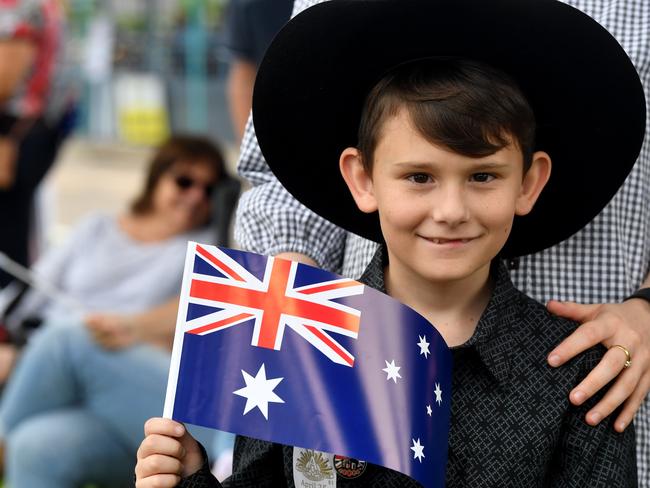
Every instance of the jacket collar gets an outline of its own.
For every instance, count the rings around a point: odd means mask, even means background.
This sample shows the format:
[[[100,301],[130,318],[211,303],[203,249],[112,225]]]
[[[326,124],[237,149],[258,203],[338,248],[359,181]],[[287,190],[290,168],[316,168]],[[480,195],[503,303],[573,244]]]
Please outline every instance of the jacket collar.
[[[495,285],[489,301],[479,320],[475,331],[471,338],[464,344],[453,348],[455,350],[474,349],[492,376],[499,382],[506,382],[510,378],[512,352],[516,346],[515,337],[517,325],[520,321],[522,295],[514,286],[511,281],[505,265],[496,258],[491,268],[491,276]],[[387,253],[384,246],[380,246],[374,255],[360,279],[361,282],[386,294],[384,276],[384,270],[388,262]]]

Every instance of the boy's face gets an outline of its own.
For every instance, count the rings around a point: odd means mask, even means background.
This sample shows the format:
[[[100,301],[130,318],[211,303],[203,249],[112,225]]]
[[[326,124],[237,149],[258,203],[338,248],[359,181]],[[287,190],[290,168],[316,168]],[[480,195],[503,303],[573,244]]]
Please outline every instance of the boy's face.
[[[431,282],[448,282],[479,276],[483,279],[487,278],[490,262],[504,245],[510,233],[514,216],[529,213],[550,172],[550,159],[545,173],[539,169],[540,154],[548,158],[544,153],[535,153],[533,165],[524,178],[522,155],[519,149],[511,145],[490,156],[479,158],[466,157],[428,142],[412,127],[408,114],[403,111],[385,122],[375,151],[372,174],[368,175],[363,169],[355,149],[346,149],[341,158],[341,170],[361,210],[367,212],[378,210],[382,232],[388,248],[391,272],[402,271]]]

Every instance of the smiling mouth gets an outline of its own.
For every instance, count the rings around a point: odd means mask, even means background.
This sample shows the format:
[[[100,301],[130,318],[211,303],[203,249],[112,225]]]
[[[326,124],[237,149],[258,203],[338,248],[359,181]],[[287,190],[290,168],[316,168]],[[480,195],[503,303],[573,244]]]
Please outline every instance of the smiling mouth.
[[[464,244],[470,242],[476,238],[430,238],[421,236],[426,240],[435,244],[443,245],[446,244]]]

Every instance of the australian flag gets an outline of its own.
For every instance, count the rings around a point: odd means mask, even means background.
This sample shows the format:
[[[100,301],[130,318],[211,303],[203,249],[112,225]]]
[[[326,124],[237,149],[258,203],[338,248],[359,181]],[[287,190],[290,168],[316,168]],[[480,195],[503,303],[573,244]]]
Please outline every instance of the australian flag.
[[[444,487],[451,395],[451,355],[442,337],[429,322],[409,307],[361,283],[302,263],[190,242],[188,248],[164,415],[181,421],[275,442],[345,456],[391,468],[414,478],[426,487]]]

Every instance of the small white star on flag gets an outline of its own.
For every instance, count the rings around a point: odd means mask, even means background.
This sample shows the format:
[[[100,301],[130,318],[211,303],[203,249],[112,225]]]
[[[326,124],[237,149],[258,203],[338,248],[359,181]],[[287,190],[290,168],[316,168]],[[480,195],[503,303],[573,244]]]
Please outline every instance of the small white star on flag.
[[[413,444],[414,445],[409,448],[414,452],[414,456],[413,459],[418,459],[421,464],[423,458],[426,456],[423,454],[424,446],[420,444],[420,440],[418,437],[417,441],[414,439],[412,439]]]
[[[424,355],[426,359],[430,353],[429,347],[430,343],[426,341],[426,336],[418,336],[420,342],[417,343],[420,349],[420,355]]]
[[[432,409],[430,405],[427,405],[426,408],[427,414],[428,416],[432,416]]]
[[[256,406],[268,421],[268,403],[285,403],[278,395],[273,392],[275,388],[284,378],[280,378],[266,379],[265,364],[262,364],[255,377],[252,376],[245,371],[241,370],[246,386],[232,393],[246,398],[246,403],[243,414],[245,415]]]
[[[439,383],[435,383],[435,391],[434,389],[435,397],[436,397],[435,400],[438,404],[438,406],[440,406],[442,401],[442,391],[440,388],[440,387]]]
[[[386,359],[385,362],[387,367],[381,370],[387,373],[387,381],[392,379],[397,384],[397,378],[402,378],[399,373],[400,367],[395,365],[395,361],[393,360],[389,363]]]

